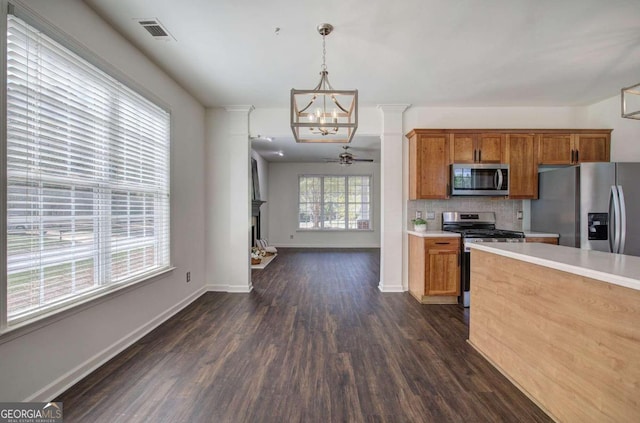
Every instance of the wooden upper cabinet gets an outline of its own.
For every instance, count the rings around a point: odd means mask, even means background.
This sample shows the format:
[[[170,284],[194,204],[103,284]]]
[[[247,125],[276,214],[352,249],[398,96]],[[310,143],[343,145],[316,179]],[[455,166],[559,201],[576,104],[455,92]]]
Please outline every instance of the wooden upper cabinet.
[[[505,138],[504,134],[482,133],[478,135],[477,147],[478,151],[478,163],[504,163],[505,159],[504,155],[505,145]]]
[[[463,134],[453,133],[451,137],[452,163],[475,163],[476,153],[476,134]]]
[[[538,166],[536,158],[535,141],[535,134],[509,134],[506,138],[506,148],[507,162],[509,165],[509,198],[514,199],[536,199],[538,194]]]
[[[610,160],[610,136],[611,130],[581,130],[564,133],[543,133],[538,135],[538,164],[557,165],[578,164],[584,162],[606,162]]]
[[[570,165],[585,162],[610,161],[610,129],[414,129],[407,136],[409,140],[409,199],[449,199],[450,163],[470,164],[477,163],[506,163],[510,164],[509,188],[510,192],[509,199],[537,199],[538,181],[538,165]]]
[[[541,164],[557,165],[572,164],[574,155],[573,152],[573,138],[570,133],[560,134],[543,134],[538,134],[538,163]]]
[[[451,155],[453,163],[504,163],[504,134],[494,133],[457,133],[455,132],[451,134]]]
[[[409,139],[409,199],[443,199],[448,198],[449,186],[449,136],[444,133],[421,133],[417,129],[406,135]]]
[[[576,134],[574,137],[574,143],[577,154],[576,162],[606,162],[610,161],[610,134]]]

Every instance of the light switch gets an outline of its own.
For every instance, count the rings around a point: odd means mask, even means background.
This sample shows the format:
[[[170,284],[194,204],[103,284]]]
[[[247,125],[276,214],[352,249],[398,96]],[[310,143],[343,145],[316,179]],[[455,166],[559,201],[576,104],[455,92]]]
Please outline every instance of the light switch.
[[[435,212],[431,211],[428,211],[427,214],[427,220],[434,220],[435,218]]]

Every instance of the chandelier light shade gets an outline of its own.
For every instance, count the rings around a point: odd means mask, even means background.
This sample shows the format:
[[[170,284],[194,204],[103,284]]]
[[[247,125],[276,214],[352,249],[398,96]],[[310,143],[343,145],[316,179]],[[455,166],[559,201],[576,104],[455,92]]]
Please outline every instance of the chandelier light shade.
[[[291,126],[296,142],[301,143],[350,143],[358,126],[358,90],[335,90],[329,82],[327,69],[325,61],[326,54],[325,37],[331,33],[334,28],[331,24],[323,23],[316,28],[322,37],[323,52],[319,83],[313,89],[291,89]]]
[[[637,119],[640,120],[640,83],[630,87],[624,88],[621,91],[621,107],[622,111],[621,114],[623,118]]]

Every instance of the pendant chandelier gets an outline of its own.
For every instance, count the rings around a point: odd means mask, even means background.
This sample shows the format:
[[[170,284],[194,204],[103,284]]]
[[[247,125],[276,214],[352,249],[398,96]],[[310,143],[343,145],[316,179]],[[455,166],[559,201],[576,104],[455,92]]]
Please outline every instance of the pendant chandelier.
[[[319,83],[312,89],[291,89],[291,126],[296,142],[301,143],[350,143],[358,126],[358,90],[335,90],[329,82],[326,61],[325,37],[331,33],[334,28],[331,24],[323,23],[316,28],[322,37],[323,52]]]
[[[640,84],[638,84],[633,86],[621,89],[621,106],[622,110],[621,114],[623,118],[640,119]]]

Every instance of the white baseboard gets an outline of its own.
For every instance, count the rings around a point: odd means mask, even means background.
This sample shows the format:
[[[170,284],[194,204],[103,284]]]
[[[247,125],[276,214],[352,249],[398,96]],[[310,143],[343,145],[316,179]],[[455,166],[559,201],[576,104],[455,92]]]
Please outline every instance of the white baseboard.
[[[334,245],[330,244],[275,244],[274,246],[277,248],[311,248],[324,249],[347,248],[351,249],[370,248],[380,248],[380,244],[366,244],[362,245],[348,244],[338,244]]]
[[[402,285],[400,284],[394,284],[384,283],[380,280],[378,287],[381,292],[389,293],[392,292],[402,292],[406,291]]]
[[[252,285],[247,286],[247,287],[235,285],[221,284],[208,284],[203,288],[208,292],[217,292],[240,293],[248,293],[252,291],[253,287]]]
[[[207,284],[209,285],[205,285],[204,289],[208,292],[227,292],[227,289],[228,285],[224,284]]]
[[[252,284],[248,285],[250,286],[229,285],[227,291],[227,292],[232,293],[247,293],[251,292],[253,288]]]
[[[40,401],[47,402],[52,400],[58,396],[92,372],[120,353],[177,313],[190,304],[206,292],[205,287],[202,287],[186,298],[174,306],[154,318],[150,321],[129,333],[118,341],[83,363],[77,366],[45,387],[26,398],[22,402],[33,402]]]

